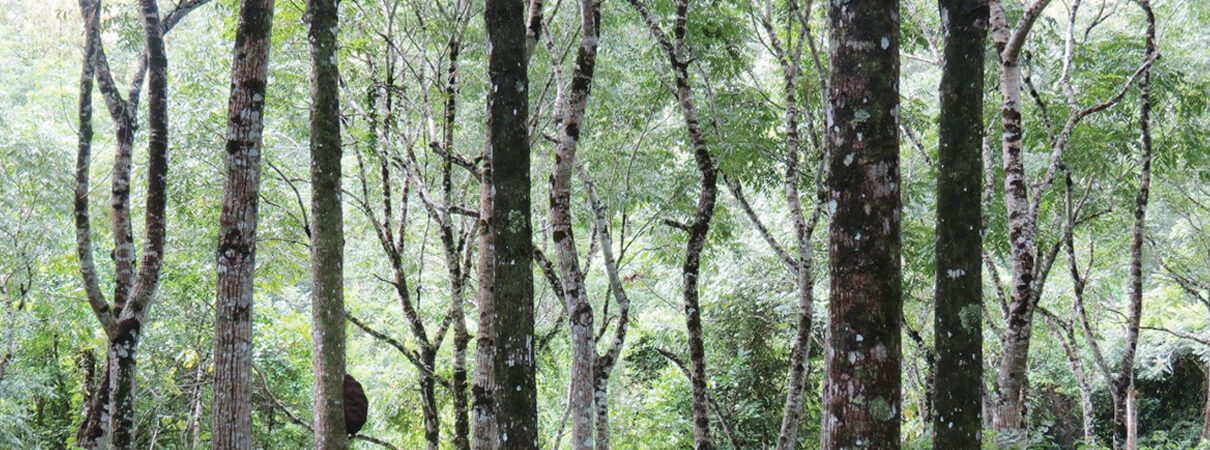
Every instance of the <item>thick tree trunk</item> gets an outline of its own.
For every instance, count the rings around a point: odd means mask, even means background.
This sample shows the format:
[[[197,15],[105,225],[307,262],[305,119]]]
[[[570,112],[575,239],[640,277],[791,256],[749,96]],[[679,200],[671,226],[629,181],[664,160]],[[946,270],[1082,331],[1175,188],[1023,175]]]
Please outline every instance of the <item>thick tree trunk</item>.
[[[111,410],[109,429],[112,433],[108,447],[114,449],[128,449],[134,447],[135,391],[137,362],[136,354],[140,338],[141,324],[133,319],[120,322],[117,336],[110,341],[109,356],[114,363],[110,365],[109,386]]]
[[[828,14],[831,27],[829,98],[830,106],[827,128],[830,162],[828,184],[831,219],[829,245],[831,275],[829,332],[826,354],[827,374],[824,398],[822,449],[866,447],[900,448],[901,349],[900,321],[902,317],[899,152],[898,119],[899,25],[898,0],[871,0],[861,2],[829,3]]]
[[[490,227],[494,252],[490,267],[493,272],[492,311],[489,321],[493,322],[495,346],[492,364],[497,428],[500,449],[525,449],[538,447],[538,438],[533,337],[534,324],[530,174],[530,151],[528,131],[528,90],[525,7],[523,0],[487,0],[484,14],[489,48],[488,143],[491,147],[492,188]]]
[[[341,195],[341,147],[337,53],[336,48],[339,0],[309,0],[307,7],[311,63],[310,94],[312,99],[310,134],[312,201],[311,209],[313,230],[312,235],[312,363],[314,376],[313,393],[313,434],[316,448],[340,450],[348,447],[343,408],[343,383],[345,372],[345,315],[343,297],[343,233]]]
[[[945,389],[935,390],[933,424],[935,449],[977,448],[981,445],[982,347],[982,275],[981,200],[983,165],[981,156],[984,52],[988,21],[987,1],[939,0],[939,7],[946,38],[940,92],[940,119],[938,160],[936,246],[936,292],[934,334],[937,359],[933,383]]]
[[[273,0],[244,0],[241,5],[232,66],[232,86],[229,103],[226,155],[226,173],[217,257],[217,289],[215,335],[215,376],[212,431],[212,449],[250,449],[252,445],[251,405],[252,401],[251,371],[252,367],[252,317],[260,163],[263,145],[263,118],[273,7]]]

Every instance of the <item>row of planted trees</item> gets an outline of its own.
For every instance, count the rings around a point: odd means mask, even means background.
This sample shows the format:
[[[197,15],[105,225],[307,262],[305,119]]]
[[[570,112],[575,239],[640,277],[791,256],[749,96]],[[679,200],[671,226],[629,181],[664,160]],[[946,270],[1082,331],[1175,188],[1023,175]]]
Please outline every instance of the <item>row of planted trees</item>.
[[[620,268],[628,251],[626,213],[604,199],[580,150],[585,129],[609,127],[587,116],[602,37],[602,0],[547,4],[540,0],[356,3],[310,0],[305,13],[310,51],[310,208],[297,193],[311,257],[313,419],[296,421],[313,430],[316,448],[346,448],[344,397],[346,323],[396,350],[416,371],[426,448],[558,448],[564,435],[539,436],[536,357],[557,333],[569,329],[568,443],[574,448],[611,448],[609,379],[622,358],[631,316],[627,277]],[[1038,0],[1019,7],[994,0],[940,0],[940,111],[937,153],[934,346],[919,343],[931,367],[928,392],[935,448],[977,448],[988,421],[1000,447],[1026,445],[1029,354],[1035,312],[1068,332],[1060,338],[1071,356],[1080,345],[1072,329],[1080,326],[1113,398],[1114,447],[1133,448],[1133,370],[1141,320],[1151,165],[1151,70],[1159,56],[1155,20],[1149,0],[1133,0],[1147,21],[1136,69],[1103,99],[1079,92],[1074,61],[1080,27],[1081,0],[1068,3],[1059,76],[1059,114],[1032,82],[1025,49],[1035,23],[1053,6]],[[633,15],[655,46],[651,57],[683,127],[679,157],[696,175],[688,212],[658,218],[680,240],[680,299],[685,327],[684,350],[657,349],[689,379],[694,446],[701,449],[758,445],[737,438],[710,392],[702,298],[703,261],[722,187],[727,191],[793,282],[796,301],[795,331],[780,414],[777,449],[801,447],[808,400],[820,396],[808,374],[823,370],[821,446],[897,448],[903,412],[903,311],[901,135],[922,147],[900,111],[900,1],[829,2],[823,33],[814,2],[755,0],[741,7],[779,76],[776,136],[778,182],[788,217],[776,219],[745,195],[745,177],[728,172],[725,125],[696,33],[712,5],[631,0],[606,12]],[[79,140],[74,210],[80,271],[90,307],[109,342],[102,371],[87,383],[87,409],[77,440],[87,448],[132,448],[139,339],[163,266],[169,140],[165,34],[206,0],[185,0],[161,15],[155,0],[139,1],[145,44],[125,95],[115,82],[102,44],[100,0],[79,0],[87,38],[80,81]],[[214,448],[252,448],[253,285],[274,0],[242,0],[235,40],[227,121],[222,211],[217,244],[212,442]],[[1092,182],[1081,183],[1065,152],[1085,119],[1113,108],[1134,91],[1139,98],[1137,187],[1133,203],[1125,338],[1116,363],[1096,337],[1084,298],[1092,262],[1081,263],[1074,237],[1078,226],[1106,213],[1088,206]],[[404,314],[406,338],[346,310],[344,284],[345,204],[364,216],[391,274],[385,279]],[[89,205],[94,83],[105,101],[117,142],[110,194],[113,273],[112,292],[103,293],[95,265]],[[466,35],[481,16],[486,36],[485,137],[459,133],[468,108],[459,104],[464,72]],[[433,314],[421,306],[408,235],[416,234],[413,211],[423,211],[424,236],[436,226],[448,302]],[[130,196],[139,101],[146,83],[148,145],[142,250],[136,253]],[[828,308],[822,367],[811,367],[820,258],[815,254],[816,228],[827,224]],[[1039,306],[1050,269],[1065,254],[1076,296],[1069,316]],[[536,330],[535,272],[561,304],[555,330]],[[551,168],[549,203],[541,208],[531,199],[534,155]],[[998,127],[984,121],[987,61],[999,71]],[[1047,150],[1042,164],[1026,163],[1026,123],[1039,127]],[[585,280],[599,251],[608,290],[594,299]],[[1085,439],[1093,439],[1089,383],[1080,380]],[[341,32],[375,43],[338,52]],[[530,83],[537,52],[549,63],[540,82]],[[440,393],[449,394],[454,425],[444,425]],[[577,188],[585,199],[587,219],[575,220]],[[532,226],[534,209],[549,214],[546,230]],[[985,321],[999,344],[984,354]],[[1038,230],[1051,222],[1061,230],[1046,243]],[[1023,114],[1031,101],[1043,117],[1027,123]],[[1074,373],[1086,373],[1079,354],[1069,358]],[[590,233],[576,244],[577,223],[587,223]],[[1000,195],[1006,218],[990,218]],[[996,294],[984,303],[985,274]],[[355,61],[344,75],[337,68],[343,57]],[[1007,233],[991,233],[992,222],[1003,222]],[[355,436],[386,447],[393,445],[371,436]]]

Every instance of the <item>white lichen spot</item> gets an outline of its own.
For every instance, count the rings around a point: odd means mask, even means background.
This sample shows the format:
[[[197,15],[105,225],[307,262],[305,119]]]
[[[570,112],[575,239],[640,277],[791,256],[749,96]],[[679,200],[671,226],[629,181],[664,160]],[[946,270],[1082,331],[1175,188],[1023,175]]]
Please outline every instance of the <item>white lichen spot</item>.
[[[946,272],[948,278],[952,279],[956,279],[965,275],[965,271],[962,269],[948,269]]]
[[[890,44],[889,36],[883,36],[881,39],[881,48],[885,50],[889,48]]]
[[[851,165],[853,161],[855,156],[854,153],[849,153],[845,156],[844,161],[844,165],[847,166]]]

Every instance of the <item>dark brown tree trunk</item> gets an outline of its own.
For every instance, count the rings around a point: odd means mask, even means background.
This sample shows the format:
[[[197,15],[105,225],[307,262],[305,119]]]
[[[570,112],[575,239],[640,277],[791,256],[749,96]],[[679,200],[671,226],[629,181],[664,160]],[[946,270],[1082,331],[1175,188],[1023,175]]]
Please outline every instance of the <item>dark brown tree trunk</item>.
[[[987,1],[939,0],[939,9],[946,38],[940,92],[936,243],[936,289],[934,335],[937,360],[933,373],[935,385],[945,387],[935,391],[933,423],[935,449],[977,448],[981,445],[982,351],[982,278],[981,199],[983,168],[981,153],[982,129],[984,51],[988,22]]]
[[[831,48],[827,134],[830,157],[828,184],[830,214],[829,251],[831,275],[829,332],[826,354],[827,374],[824,398],[822,447],[827,449],[867,447],[900,448],[901,351],[900,321],[902,312],[900,215],[899,140],[897,123],[899,60],[899,2],[895,0],[871,0],[847,3],[831,2],[828,9]]]
[[[1149,200],[1152,158],[1152,140],[1150,126],[1151,106],[1151,72],[1149,68],[1142,73],[1138,86],[1140,94],[1141,108],[1139,117],[1141,158],[1140,181],[1135,200],[1128,291],[1129,306],[1124,350],[1121,357],[1118,376],[1111,384],[1114,391],[1114,445],[1115,449],[1136,448],[1134,444],[1137,440],[1132,425],[1134,406],[1134,366],[1143,305],[1143,249],[1146,237],[1146,213]],[[1145,60],[1151,60],[1157,56],[1158,49],[1156,40],[1155,19],[1149,0],[1135,0],[1145,14],[1147,24]]]
[[[343,383],[345,372],[345,315],[343,297],[343,248],[344,244],[341,197],[341,139],[339,101],[339,77],[336,48],[339,0],[309,0],[307,6],[308,37],[311,61],[310,93],[312,102],[310,117],[312,247],[312,363],[314,376],[313,395],[313,434],[316,448],[340,450],[348,447],[343,408]]]
[[[528,87],[525,6],[523,0],[487,0],[484,14],[489,47],[488,144],[491,148],[491,203],[490,230],[494,252],[490,267],[493,272],[492,311],[489,319],[495,332],[492,368],[495,385],[494,392],[499,447],[505,449],[537,448],[538,438],[533,339],[534,321],[532,255],[530,156],[528,129]]]
[[[229,102],[226,154],[226,172],[217,257],[217,289],[215,335],[215,376],[212,431],[212,449],[250,449],[252,445],[251,407],[252,403],[252,317],[258,199],[263,139],[263,121],[268,61],[274,0],[243,0],[241,4],[232,65],[232,86]]]
[[[697,204],[691,224],[673,224],[689,233],[682,270],[682,294],[689,354],[689,372],[693,397],[692,408],[695,446],[697,450],[709,450],[713,448],[709,424],[709,403],[702,320],[698,287],[702,254],[717,200],[718,169],[708,147],[697,110],[689,75],[690,60],[686,54],[686,37],[688,32],[689,0],[676,0],[674,22],[671,39],[665,32],[641,0],[629,0],[639,13],[668,60],[673,73],[674,93],[679,104],[696,165],[702,179]]]

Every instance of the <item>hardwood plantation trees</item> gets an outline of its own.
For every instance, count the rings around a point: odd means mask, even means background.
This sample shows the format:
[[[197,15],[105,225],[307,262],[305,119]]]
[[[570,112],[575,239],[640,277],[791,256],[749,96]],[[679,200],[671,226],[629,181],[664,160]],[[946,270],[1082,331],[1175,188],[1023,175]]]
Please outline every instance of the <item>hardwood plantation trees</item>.
[[[717,196],[718,167],[710,152],[698,113],[689,76],[691,61],[686,44],[688,26],[689,0],[675,0],[674,5],[675,11],[671,38],[666,32],[642,0],[629,0],[632,5],[648,28],[668,62],[673,73],[673,90],[685,124],[690,146],[697,168],[701,175],[701,185],[692,222],[686,225],[667,219],[667,224],[686,232],[688,237],[682,268],[682,294],[689,351],[688,373],[691,379],[693,399],[692,413],[695,445],[698,450],[713,449],[709,425],[707,379],[698,282],[702,253],[714,213]]]
[[[345,374],[345,316],[343,296],[343,256],[344,240],[341,195],[341,135],[336,44],[338,27],[338,0],[309,0],[307,4],[308,40],[310,45],[311,67],[310,83],[311,103],[310,122],[312,243],[312,362],[314,377],[313,400],[314,404],[313,429],[316,448],[341,450],[349,446],[344,424],[343,395],[343,381]]]
[[[256,234],[261,155],[263,148],[263,118],[269,49],[274,0],[246,0],[241,3],[232,68],[232,85],[229,104],[223,207],[217,262],[218,296],[215,307],[215,380],[211,446],[216,449],[250,449],[252,445],[252,385],[251,381],[253,282],[255,267]]]
[[[1009,254],[1012,265],[1008,298],[1000,297],[1000,308],[1006,323],[1000,338],[1001,354],[996,377],[993,427],[998,445],[1005,447],[1024,445],[1027,439],[1025,402],[1028,389],[1027,369],[1033,318],[1048,275],[1062,244],[1062,238],[1044,251],[1039,249],[1037,233],[1044,195],[1063,165],[1064,153],[1077,126],[1090,115],[1107,109],[1120,101],[1129,89],[1154,60],[1150,55],[1112,97],[1091,106],[1082,106],[1072,83],[1076,19],[1080,2],[1074,2],[1069,13],[1059,83],[1065,97],[1068,116],[1058,131],[1047,129],[1049,152],[1043,174],[1034,181],[1026,173],[1022,93],[1029,84],[1022,71],[1023,49],[1033,25],[1050,0],[1036,0],[1028,5],[1015,26],[1010,29],[1002,1],[991,0],[989,24],[1000,67],[1001,121],[1001,148],[1004,174],[1004,196],[1007,211]],[[995,269],[989,257],[985,262],[996,279]],[[1069,226],[1063,233],[1071,232],[1070,227],[1080,223],[1080,219],[1068,222]],[[1035,96],[1035,101],[1044,107],[1044,102]]]
[[[80,87],[79,115],[80,127],[77,155],[74,209],[77,254],[88,303],[108,338],[108,349],[103,371],[91,393],[86,415],[77,435],[77,442],[84,448],[129,448],[134,445],[135,393],[137,351],[143,324],[159,284],[166,235],[167,173],[168,169],[167,64],[163,37],[182,17],[207,0],[192,0],[180,4],[161,20],[156,1],[140,0],[139,8],[144,36],[144,53],[140,55],[128,95],[123,98],[111,72],[101,39],[100,0],[81,0],[79,4],[84,21],[86,41]],[[114,125],[118,142],[113,172],[110,204],[114,243],[114,286],[112,306],[103,294],[94,261],[88,203],[92,132],[92,112],[91,95],[94,79],[99,87]],[[147,80],[149,133],[145,217],[145,237],[142,259],[137,266],[130,207],[131,175],[139,96]]]
[[[483,233],[490,233],[491,260],[486,270],[492,271],[492,283],[490,315],[480,317],[492,330],[492,360],[490,366],[475,369],[492,371],[494,413],[487,417],[476,415],[475,420],[492,420],[496,421],[497,445],[504,449],[536,448],[538,444],[537,406],[535,386],[533,279],[531,259],[533,252],[530,204],[530,146],[528,128],[528,61],[524,7],[523,0],[487,0],[484,14],[488,41],[489,83],[487,118],[487,144],[490,148],[491,171],[484,189],[490,189],[489,225]]]
[[[799,95],[804,83],[802,73],[804,46],[810,46],[810,57],[819,80],[820,90],[826,91],[825,75],[813,39],[810,21],[813,1],[807,0],[801,8],[797,0],[787,0],[784,5],[784,30],[775,26],[774,1],[753,1],[753,13],[764,33],[760,39],[776,60],[782,73],[783,121],[785,146],[783,188],[794,231],[796,253],[792,256],[769,231],[743,194],[740,184],[729,177],[725,178],[726,184],[762,237],[778,256],[794,277],[798,298],[798,308],[795,338],[789,361],[790,367],[780,429],[777,439],[777,449],[782,450],[796,448],[803,415],[809,370],[808,361],[813,324],[814,292],[814,251],[811,240],[823,212],[817,201],[805,214],[800,192],[802,148],[807,146],[799,127],[804,116],[809,128],[807,135],[813,138],[812,144],[819,150],[815,155],[823,156],[823,147],[816,136],[815,121],[808,106],[810,95]],[[823,158],[819,157],[814,180],[817,190],[822,187]]]
[[[981,179],[983,172],[981,152],[982,130],[984,50],[988,23],[987,0],[939,0],[939,6],[945,38],[945,48],[940,89],[940,105],[937,186],[935,341],[937,359],[934,374],[934,383],[942,388],[936,390],[934,422],[934,449],[977,448],[981,445],[982,368],[982,298]]]
[[[595,386],[597,356],[592,306],[589,302],[572,229],[571,204],[571,182],[578,144],[584,124],[584,116],[593,77],[599,33],[600,0],[581,0],[580,4],[581,18],[581,36],[570,86],[559,108],[559,134],[551,185],[550,209],[553,240],[562,280],[562,287],[569,315],[572,341],[572,354],[570,372],[570,406],[572,418],[572,448],[579,449],[595,448],[593,435],[596,392]]]
[[[900,321],[902,315],[899,152],[898,122],[899,76],[899,21],[897,0],[875,0],[871,1],[829,4],[830,40],[829,103],[827,138],[829,148],[828,209],[830,214],[829,249],[831,276],[829,333],[826,346],[827,379],[824,390],[822,448],[899,448],[900,438],[901,353]]]
[[[365,320],[349,315],[350,322],[398,350],[418,371],[426,448],[435,449],[440,445],[441,406],[435,389],[439,385],[452,392],[454,407],[453,443],[457,449],[469,447],[469,427],[466,353],[470,338],[464,315],[464,299],[472,267],[473,246],[468,243],[477,230],[476,215],[457,198],[455,170],[466,168],[473,178],[475,165],[454,150],[459,78],[458,64],[465,31],[473,9],[470,1],[459,1],[447,8],[422,11],[450,25],[432,36],[428,27],[395,19],[400,2],[383,4],[381,13],[386,24],[371,31],[386,49],[413,49],[417,41],[444,40],[444,53],[429,55],[422,46],[416,54],[386,50],[379,54],[366,55],[375,71],[370,74],[367,103],[361,106],[354,98],[348,101],[366,120],[370,129],[369,149],[378,170],[377,189],[371,189],[373,173],[367,173],[365,157],[358,152],[358,176],[361,190],[356,203],[369,220],[391,270],[390,284],[403,310],[408,327],[419,348],[414,351]],[[409,228],[409,196],[417,193],[432,224],[437,224],[448,281],[449,305],[435,330],[428,328],[420,308],[420,294],[425,288],[418,274],[410,283],[405,262],[412,258],[412,249],[404,248]],[[426,178],[425,165],[412,148],[424,143],[439,159],[439,184],[433,188]],[[452,329],[454,345],[453,374],[447,378],[438,372],[437,359],[440,348]],[[409,85],[434,86],[437,96],[426,93],[411,101],[401,95]],[[380,197],[379,205],[374,205],[372,195]],[[417,259],[424,260],[423,245]],[[408,67],[421,67],[415,71],[402,70]],[[420,36],[403,40],[403,35]]]

